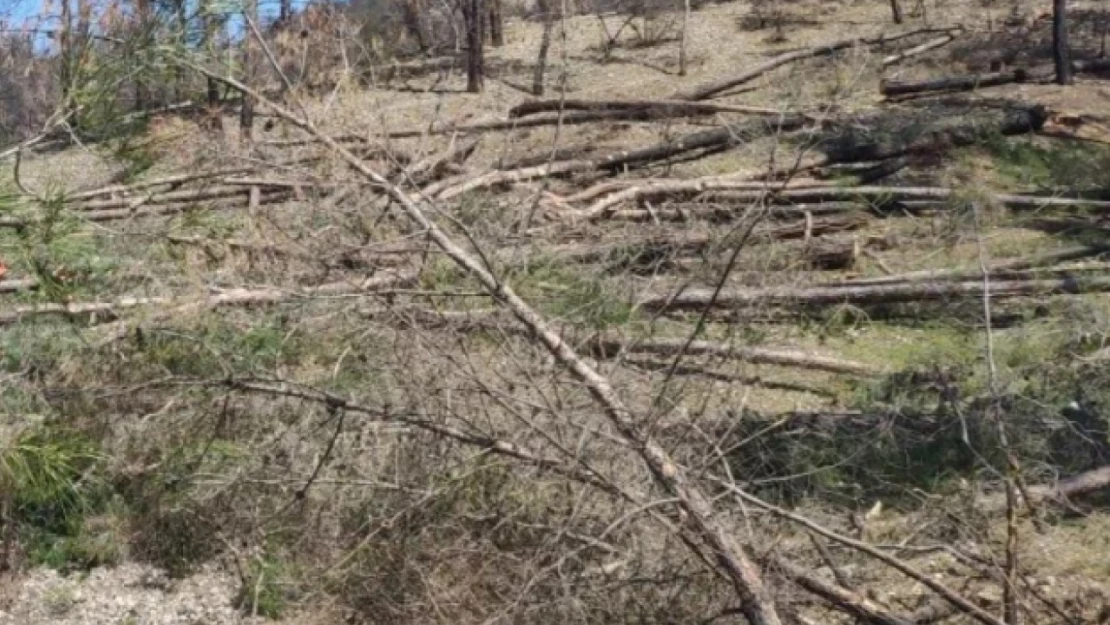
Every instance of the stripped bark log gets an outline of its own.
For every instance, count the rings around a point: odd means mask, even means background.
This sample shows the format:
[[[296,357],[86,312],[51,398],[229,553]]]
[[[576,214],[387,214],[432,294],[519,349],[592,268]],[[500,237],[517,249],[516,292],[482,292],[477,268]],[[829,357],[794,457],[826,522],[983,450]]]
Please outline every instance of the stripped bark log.
[[[546,247],[540,252],[543,256],[566,262],[589,264],[596,263],[610,263],[622,266],[651,265],[681,256],[702,253],[715,246],[727,247],[727,241],[720,236],[712,233],[684,234],[680,232],[652,235],[615,241],[604,241],[593,243],[575,243]],[[858,229],[869,223],[870,219],[864,212],[854,212],[817,219],[805,219],[783,224],[771,222],[755,228],[749,237],[751,243],[772,240],[785,240],[820,236],[824,234]],[[520,251],[509,249],[497,255],[511,262],[520,257]]]
[[[669,221],[686,222],[697,220],[704,220],[712,222],[731,222],[742,216],[749,200],[743,197],[739,201],[742,206],[720,202],[726,199],[715,195],[714,202],[669,202],[664,206],[649,209],[616,209],[606,217],[611,221],[648,221],[665,222]],[[834,201],[811,204],[800,204],[774,207],[774,211],[783,216],[802,216],[808,213],[813,216],[853,213],[861,214],[869,208],[865,203],[846,201]],[[837,231],[833,229],[825,232]]]
[[[68,194],[65,198],[67,202],[75,202],[91,199],[103,195],[117,195],[131,194],[137,191],[158,186],[178,186],[190,182],[215,178],[245,174],[255,171],[255,167],[237,167],[209,171],[175,175],[138,182],[126,185],[117,184]]]
[[[746,193],[753,200],[757,200],[775,195],[774,191],[783,189],[783,184],[773,185],[763,182],[737,179],[731,176],[712,176],[688,180],[668,180],[664,181],[650,180],[643,181],[640,185],[626,188],[601,198],[586,209],[566,214],[568,219],[592,221],[604,217],[615,207],[626,202],[652,200],[677,196],[681,197],[704,194],[714,191],[740,191]],[[791,189],[808,185],[820,188],[828,188],[820,181],[795,181],[788,187]]]
[[[8,279],[0,280],[0,293],[10,293],[35,289],[39,286],[39,280],[32,278],[24,278],[22,279]]]
[[[1030,269],[1048,266],[1067,261],[1078,260],[1110,254],[1110,246],[1078,246],[1055,251],[1031,257],[998,262],[990,266],[989,270],[992,278],[1012,279],[1017,278],[1035,277],[1036,272],[1018,273]],[[920,282],[957,281],[971,280],[981,276],[982,272],[978,267],[973,269],[926,270],[895,275],[856,279],[842,283],[830,284],[825,286],[856,286]]]
[[[711,303],[717,308],[738,308],[756,306],[782,306],[815,307],[846,304],[863,305],[887,304],[946,299],[982,298],[983,286],[981,281],[932,283],[904,283],[840,287],[777,288],[755,289],[726,289],[714,298],[714,291],[706,289],[691,289],[674,293],[648,295],[637,302],[644,309],[676,311],[702,308]],[[996,299],[1041,295],[1079,294],[1110,291],[1110,276],[1094,276],[1081,281],[1071,278],[1032,280],[992,281],[990,285],[990,297]]]
[[[149,307],[172,307],[159,316],[169,317],[196,310],[226,306],[238,306],[272,304],[306,298],[325,296],[357,296],[412,283],[417,277],[415,270],[376,276],[360,281],[341,281],[298,290],[277,288],[255,289],[232,289],[202,298],[156,297],[129,297],[110,302],[86,302],[33,304],[13,307],[0,313],[0,326],[10,325],[41,317],[61,317],[71,319],[85,318],[91,323],[96,323],[99,319],[114,320],[127,310]]]
[[[715,198],[711,191],[725,190],[730,201],[779,203],[862,200],[880,203],[918,200],[945,201],[957,198],[959,194],[956,190],[940,187],[892,187],[876,186],[836,187],[811,185],[798,188],[762,183],[728,181],[715,184],[710,178],[699,181],[679,181],[633,187],[603,198],[587,209],[568,214],[567,218],[592,220],[604,217],[616,206],[627,201],[654,200],[676,196],[680,197],[699,192],[704,200],[711,201]],[[1010,194],[993,194],[987,197],[998,204],[1012,208],[1037,209],[1052,207],[1085,207],[1092,210],[1105,211],[1110,210],[1110,201],[1047,196]]]
[[[874,38],[854,38],[781,54],[765,62],[738,75],[706,84],[689,91],[676,93],[671,99],[680,100],[703,100],[748,82],[778,67],[801,60],[830,55],[838,51],[861,45],[882,44],[925,32],[935,32],[935,30],[923,29],[891,36],[882,35]]]
[[[100,222],[115,221],[143,217],[177,214],[196,209],[197,205],[191,202],[138,207],[100,210],[77,211],[72,214],[83,221]],[[249,199],[249,188],[242,188],[237,194],[223,198],[218,198],[211,203],[204,206],[204,210],[246,206]],[[19,217],[0,217],[0,227],[13,228],[23,228],[41,222],[41,218],[32,216],[27,218]],[[260,200],[262,204],[274,203],[285,200],[293,195],[288,189],[261,194]]]
[[[799,129],[809,123],[811,119],[802,115],[771,120],[761,120],[726,126],[696,133],[674,140],[635,150],[613,153],[596,159],[556,162],[522,169],[490,172],[480,176],[466,175],[443,181],[420,191],[423,196],[445,200],[476,189],[554,175],[558,176],[591,171],[602,171],[625,170],[650,164],[687,152],[698,150],[731,147],[756,138]]]
[[[1045,503],[1068,507],[1074,504],[1075,500],[1101,493],[1110,489],[1110,466],[1103,466],[1061,480],[1055,484],[1034,485],[1024,490],[1031,500],[1022,505],[1035,508]],[[1006,509],[1005,493],[995,493],[982,498],[977,503],[982,509],[989,512],[998,513]]]
[[[888,67],[909,58],[920,55],[944,46],[956,39],[957,35],[954,33],[950,33],[919,45],[905,50],[896,54],[885,57],[880,64],[884,67]]]
[[[748,362],[753,364],[770,365],[868,377],[880,374],[880,370],[868,364],[798,351],[736,346],[727,344],[701,340],[696,340],[689,343],[684,339],[640,339],[628,342],[596,336],[585,343],[585,348],[594,356],[600,358],[614,358],[625,352],[672,356],[684,353],[690,355],[705,355]]]
[[[152,193],[137,197],[116,198],[105,200],[92,200],[79,203],[66,207],[72,210],[83,211],[94,211],[118,208],[129,208],[138,206],[178,202],[191,202],[225,198],[246,194],[247,190],[239,186],[227,186],[166,192]]]

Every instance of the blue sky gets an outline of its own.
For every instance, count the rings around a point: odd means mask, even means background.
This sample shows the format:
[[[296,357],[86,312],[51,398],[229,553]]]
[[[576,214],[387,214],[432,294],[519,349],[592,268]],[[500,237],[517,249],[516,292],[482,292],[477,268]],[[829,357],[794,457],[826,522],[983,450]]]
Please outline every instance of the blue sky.
[[[43,9],[44,0],[0,0],[0,19],[7,21],[10,25],[17,26],[21,25],[29,18],[36,18]],[[265,17],[273,17],[277,15],[279,6],[279,0],[259,0],[261,14]],[[293,5],[295,9],[306,5],[308,0],[293,0]],[[222,4],[228,6],[238,4],[237,0],[216,0]],[[57,12],[58,0],[52,0],[53,10]]]

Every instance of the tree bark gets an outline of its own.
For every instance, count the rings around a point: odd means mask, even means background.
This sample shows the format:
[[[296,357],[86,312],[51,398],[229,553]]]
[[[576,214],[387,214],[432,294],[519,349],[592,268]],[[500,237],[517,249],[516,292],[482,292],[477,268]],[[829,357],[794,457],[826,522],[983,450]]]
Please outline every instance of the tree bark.
[[[880,83],[880,92],[886,96],[896,96],[929,92],[956,91],[967,91],[985,87],[1024,82],[1029,79],[1029,72],[1022,67],[1007,71],[981,74],[974,74],[944,77],[923,81],[889,81],[885,80]]]
[[[255,106],[254,98],[246,92],[242,92],[239,124],[240,130],[240,141],[242,145],[249,147],[253,141],[254,112]],[[254,38],[248,29],[243,46],[243,84],[251,85],[253,78],[254,48],[256,44]],[[246,18],[258,24],[258,0],[246,0],[244,11]]]
[[[543,18],[543,30],[535,68],[533,73],[532,94],[538,97],[544,95],[545,89],[545,75],[547,62],[555,20],[552,9],[553,0],[537,0],[538,8]]]
[[[681,26],[681,34],[679,52],[679,76],[687,76],[687,45],[689,21],[691,10],[690,0],[684,0],[683,15]]]
[[[518,118],[540,113],[564,111],[626,111],[632,113],[645,113],[662,118],[732,113],[778,116],[788,112],[776,108],[698,102],[663,100],[601,100],[554,99],[523,102],[509,109],[508,114],[510,118]]]
[[[501,47],[505,45],[504,34],[504,22],[503,15],[502,0],[487,0],[488,4],[488,12],[491,44],[495,47]]]
[[[892,19],[895,24],[903,24],[903,14],[901,6],[899,0],[890,0],[890,2],[892,13]]]
[[[1053,54],[1057,84],[1066,85],[1073,83],[1073,74],[1070,59],[1067,28],[1067,15],[1066,0],[1053,0]]]
[[[58,36],[59,54],[61,62],[60,71],[60,79],[63,102],[67,103],[71,92],[73,79],[72,56],[72,17],[71,0],[61,0],[61,7],[60,24],[58,30]]]
[[[203,43],[205,55],[211,60],[215,60],[218,36],[219,20],[215,12],[214,0],[205,0],[202,6],[204,37]],[[212,127],[218,126],[219,122],[217,117],[220,101],[219,86],[215,79],[208,77],[206,81],[206,101],[211,117]]]
[[[151,41],[151,30],[153,26],[153,15],[151,0],[136,0],[136,11],[137,29],[136,37],[140,42],[140,48],[145,50]],[[150,88],[140,70],[135,81],[134,90],[134,110],[139,111],[145,110],[149,104],[150,98]]]
[[[467,48],[467,91],[471,93],[480,93],[484,86],[484,33],[485,13],[483,0],[462,0],[464,24],[466,30]]]

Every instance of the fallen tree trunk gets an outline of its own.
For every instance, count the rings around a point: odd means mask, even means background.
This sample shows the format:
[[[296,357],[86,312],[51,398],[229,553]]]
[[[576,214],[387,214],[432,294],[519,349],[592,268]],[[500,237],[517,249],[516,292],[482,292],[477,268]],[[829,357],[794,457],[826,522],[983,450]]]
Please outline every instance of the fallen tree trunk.
[[[39,286],[39,280],[32,278],[25,278],[23,279],[12,279],[0,280],[0,293],[10,293],[34,289]]]
[[[201,189],[194,189],[157,193],[153,193],[138,197],[124,197],[105,200],[91,200],[67,206],[70,210],[81,211],[94,211],[118,208],[127,208],[154,205],[166,203],[202,201],[224,198],[246,194],[247,190],[239,186],[227,186]]]
[[[853,38],[781,54],[738,75],[706,84],[685,92],[676,93],[671,99],[696,101],[706,99],[721,92],[739,86],[781,66],[801,60],[830,55],[836,52],[862,44],[866,45],[879,44],[926,32],[936,32],[928,30],[918,30],[889,37],[883,36],[872,38]]]
[[[956,33],[950,33],[940,37],[936,38],[914,47],[905,50],[896,54],[888,56],[882,60],[881,65],[884,67],[888,67],[904,60],[930,51],[944,46],[956,39]]]
[[[103,195],[126,194],[156,186],[178,186],[190,182],[227,176],[248,174],[258,169],[254,167],[235,167],[203,172],[173,175],[134,183],[127,185],[117,184],[73,193],[65,196],[66,202],[76,202],[93,198]]]
[[[938,102],[932,101],[925,105],[901,107],[862,117],[851,122],[831,126],[818,141],[819,150],[825,153],[828,164],[839,164],[881,161],[898,165],[892,158],[921,153],[935,158],[957,147],[979,144],[991,136],[1027,134],[1039,131],[1050,115],[1044,106],[1019,102],[1002,101],[986,104],[955,98]]]
[[[681,354],[714,356],[759,364],[780,366],[862,376],[874,376],[880,373],[879,369],[867,364],[793,350],[782,350],[753,347],[742,347],[702,340],[696,340],[688,343],[685,339],[640,339],[628,342],[596,336],[585,343],[585,349],[598,358],[609,359],[617,357],[623,353],[643,353],[655,355],[674,356]]]
[[[986,87],[1025,82],[1030,79],[1030,71],[1023,68],[1018,68],[1010,70],[999,72],[944,77],[925,81],[899,81],[883,80],[880,84],[880,93],[885,96],[897,96],[930,92],[966,91]]]
[[[895,96],[939,92],[966,91],[993,86],[1031,81],[1044,81],[1052,76],[1051,68],[1038,67],[1036,68],[1020,68],[999,72],[950,76],[924,81],[891,81],[885,80],[880,83],[880,92],[885,96]],[[1072,63],[1073,70],[1077,73],[1096,73],[1110,70],[1110,59],[1092,59]]]
[[[668,202],[665,206],[648,209],[621,209],[613,210],[606,219],[613,221],[625,221],[686,222],[696,220],[704,220],[714,222],[731,222],[744,214],[736,205],[721,203],[690,201],[692,202]],[[864,203],[849,201],[834,201],[811,204],[802,204],[774,207],[777,212],[786,212],[790,215],[797,216],[808,214],[812,216],[858,213],[862,215],[870,207]],[[746,199],[739,200],[746,203]]]
[[[1017,273],[1025,270],[1053,265],[1057,263],[1088,258],[1110,254],[1110,246],[1078,246],[1050,252],[1041,255],[998,262],[991,265],[988,270],[992,277],[1010,279],[1021,277],[1035,277],[1035,273],[1021,274]],[[926,270],[894,275],[856,279],[840,283],[824,285],[829,287],[875,285],[900,283],[938,281],[959,281],[975,279],[983,274],[978,267],[968,269],[936,270]],[[1063,269],[1057,271],[1073,271],[1077,269]]]
[[[638,266],[651,265],[681,256],[703,253],[713,247],[727,248],[730,242],[716,233],[700,233],[692,235],[679,232],[654,235],[623,240],[559,245],[537,250],[542,256],[568,262],[588,264],[599,263],[616,263],[622,266]],[[855,212],[818,219],[804,219],[786,224],[770,223],[756,228],[751,234],[749,241],[785,240],[820,236],[824,234],[858,229],[869,223],[870,219],[865,213]],[[498,255],[509,259],[519,257],[519,252],[510,249]]]
[[[181,213],[197,208],[192,202],[181,203],[102,210],[77,211],[73,214],[81,220],[92,222],[104,222],[143,217],[166,215]],[[222,202],[207,206],[205,210],[241,205],[246,207],[250,197],[249,188],[241,188],[237,194],[221,198]],[[23,228],[40,222],[41,218],[1,217],[0,227],[15,228]],[[293,196],[290,190],[281,190],[259,195],[262,204],[285,200]]]
[[[636,150],[616,152],[596,159],[555,162],[516,170],[495,171],[479,176],[465,175],[443,181],[422,190],[421,195],[445,200],[476,189],[554,175],[564,175],[593,171],[611,171],[643,166],[694,150],[731,147],[755,138],[798,129],[809,123],[810,117],[796,116],[772,121],[760,120],[721,127],[688,135],[679,139]]]
[[[669,182],[665,184],[648,184],[623,190],[603,198],[587,209],[568,214],[568,218],[593,220],[607,216],[613,207],[625,201],[648,200],[703,193],[702,198],[708,201],[715,199],[712,191],[725,190],[729,200],[739,202],[762,202],[788,204],[800,201],[805,202],[856,200],[868,200],[881,203],[911,200],[925,200],[946,201],[959,196],[958,191],[941,187],[899,187],[865,186],[851,187],[809,186],[783,189],[781,185],[726,180],[716,184],[710,179]],[[1084,207],[1101,211],[1110,210],[1110,201],[1045,196],[1010,194],[993,194],[983,198],[1011,208]]]
[[[946,299],[982,298],[984,290],[983,282],[977,281],[931,283],[904,283],[839,287],[824,286],[796,288],[779,287],[759,289],[725,289],[714,298],[714,291],[707,289],[691,289],[674,293],[649,295],[639,300],[637,306],[656,311],[700,309],[711,303],[717,308],[739,308],[757,306],[774,306],[815,307],[846,304],[861,305],[889,304]],[[995,299],[1040,295],[1078,294],[1110,291],[1110,276],[1095,276],[1081,281],[1071,278],[1032,280],[997,281],[990,284],[990,298]]]
[[[651,100],[564,100],[554,99],[531,101],[516,105],[508,110],[508,116],[512,119],[540,113],[567,111],[644,111],[664,117],[677,117],[732,113],[767,115],[785,115],[790,113],[772,108],[717,104],[685,101]]]
[[[63,304],[53,303],[19,306],[0,312],[0,326],[16,324],[35,318],[56,316],[71,319],[85,318],[91,323],[96,323],[100,317],[106,320],[116,319],[125,311],[136,308],[169,306],[173,309],[161,316],[174,316],[189,311],[231,305],[254,305],[271,304],[321,296],[362,295],[410,283],[416,279],[416,272],[399,272],[394,274],[368,278],[360,282],[347,281],[337,282],[296,290],[277,288],[251,289],[231,289],[210,296],[193,299],[174,297],[129,297],[110,302],[76,302]]]
[[[772,120],[755,120],[694,133],[673,141],[669,141],[645,148],[615,153],[597,160],[598,169],[615,170],[660,161],[685,152],[702,149],[733,147],[757,138],[798,130],[813,121],[813,117],[801,115],[788,115]]]

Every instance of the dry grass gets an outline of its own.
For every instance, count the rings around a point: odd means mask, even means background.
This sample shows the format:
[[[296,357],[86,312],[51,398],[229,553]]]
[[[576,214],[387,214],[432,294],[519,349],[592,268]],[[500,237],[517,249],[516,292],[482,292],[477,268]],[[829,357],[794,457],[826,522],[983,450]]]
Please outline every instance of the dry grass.
[[[476,323],[495,303],[402,222],[395,210],[329,156],[308,165],[272,166],[268,174],[346,185],[346,197],[307,188],[302,200],[109,222],[81,223],[41,236],[0,231],[0,254],[19,276],[64,265],[84,268],[64,291],[0,295],[2,304],[160,296],[196,299],[231,288],[297,289],[382,275],[395,268],[384,248],[412,247],[402,263],[420,272],[415,284],[383,294],[313,295],[269,305],[128,313],[116,323],[33,320],[0,329],[2,414],[41,415],[95,441],[104,457],[88,496],[90,519],[72,540],[125,535],[131,558],[150,560],[179,573],[218,559],[278,615],[332,611],[368,622],[655,622],[704,620],[732,606],[733,596],[674,537],[635,505],[531,464],[496,455],[479,438],[491,438],[600,473],[644,502],[664,497],[634,455],[601,417],[586,391],[511,323]],[[861,531],[875,544],[910,544],[903,557],[994,608],[996,585],[973,567],[928,547],[939,543],[998,559],[1005,528],[976,511],[976,495],[1000,484],[994,475],[964,457],[937,382],[899,375],[947,367],[976,428],[987,430],[979,402],[988,389],[979,301],[774,315],[761,310],[711,317],[698,337],[735,345],[782,347],[858,360],[897,375],[874,381],[710,357],[686,358],[671,376],[668,358],[608,359],[597,363],[644,425],[654,428],[682,466],[699,471],[744,470],[736,479],[845,533],[856,532],[848,519],[884,499],[886,511]],[[543,187],[568,196],[592,181],[572,178],[472,193],[440,206],[435,216],[454,236],[490,253],[493,268],[578,345],[596,330],[634,339],[690,337],[692,317],[655,316],[632,305],[644,293],[714,283],[744,224],[593,224],[524,236],[514,227]],[[858,2],[832,7],[787,3],[786,15],[813,19],[787,29],[787,41],[768,45],[769,32],[739,28],[751,6],[735,3],[705,7],[691,23],[691,76],[675,76],[675,44],[620,50],[600,64],[596,16],[572,17],[552,53],[551,84],[565,73],[568,98],[659,98],[757,62],[768,53],[891,30],[882,2]],[[800,241],[758,241],[745,245],[725,286],[804,286],[899,271],[978,267],[980,248],[965,205],[926,214],[878,217],[847,237],[886,242],[845,270],[816,271],[797,262]],[[1066,395],[1085,378],[1081,359],[1109,329],[1106,295],[1035,300],[1051,314],[995,329],[993,339],[1001,390],[1014,405],[1015,425],[1047,439],[1026,398],[1054,428]],[[329,131],[375,137],[384,131],[497,119],[526,96],[506,83],[528,83],[540,24],[511,19],[507,46],[489,54],[498,76],[481,95],[456,93],[464,78],[452,74],[435,93],[344,88],[305,107]],[[1048,599],[1089,622],[1102,608],[1108,574],[1093,548],[1106,528],[1103,514],[1076,520],[1053,519],[1046,532],[1022,525],[1022,562]],[[867,110],[877,99],[879,52],[860,49],[783,68],[758,79],[729,102],[803,109]],[[646,145],[702,128],[685,119],[671,123],[607,123],[489,133],[466,165],[472,173],[558,147],[591,145],[607,151]],[[285,163],[321,152],[315,147],[278,148],[265,142],[297,134],[276,123],[253,154],[181,121],[164,120],[149,131],[143,149],[157,164],[138,176],[256,162]],[[662,233],[714,236],[710,253],[634,272],[622,266],[561,262],[551,257],[556,246]],[[120,165],[98,146],[27,158],[21,180],[33,189],[94,187],[120,172]],[[803,530],[721,499],[719,512],[746,541],[775,548],[825,576],[827,571]],[[771,137],[704,159],[628,175],[691,178],[792,163],[796,147]],[[921,167],[915,173],[968,190],[1018,188],[996,155],[974,147],[942,168]],[[995,261],[1062,246],[1059,237],[1021,228],[1020,215],[992,212],[983,243]],[[835,550],[845,570],[901,611],[924,603],[925,590],[855,554]],[[1081,84],[1065,92],[1042,85],[998,90],[1082,109],[1101,86]],[[980,23],[989,6],[929,3],[931,26]],[[943,51],[895,68],[890,77],[933,75],[966,67]],[[841,621],[771,572],[777,597],[820,622]],[[778,420],[796,412],[836,414],[855,410],[874,421],[812,428]],[[389,148],[418,157],[444,149],[448,136],[392,141]],[[1021,458],[1032,477],[1049,476],[1056,450]],[[1040,604],[1031,610],[1049,623],[1061,620]],[[521,251],[509,263],[494,256],[511,246]],[[249,252],[231,241],[268,248]],[[706,124],[740,120],[724,114]]]

